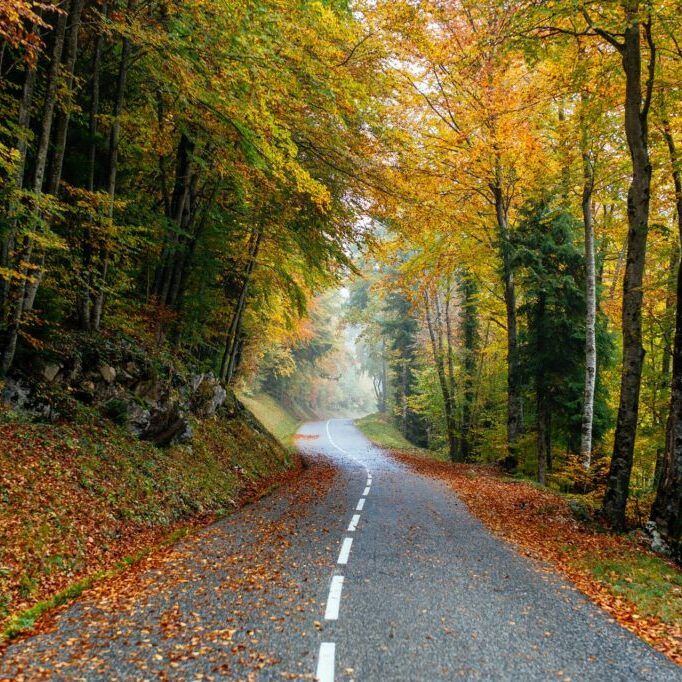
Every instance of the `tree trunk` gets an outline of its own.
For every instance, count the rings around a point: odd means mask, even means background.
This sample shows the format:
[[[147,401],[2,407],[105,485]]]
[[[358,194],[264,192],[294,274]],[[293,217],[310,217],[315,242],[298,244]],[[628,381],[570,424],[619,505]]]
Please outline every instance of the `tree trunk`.
[[[131,44],[129,38],[124,38],[122,42],[121,58],[117,82],[116,94],[114,102],[109,140],[107,175],[107,192],[109,196],[108,219],[113,220],[118,162],[118,156],[120,136],[120,119],[122,114],[131,49]],[[108,249],[105,245],[100,258],[101,267],[99,280],[92,307],[92,319],[91,326],[94,331],[99,330],[104,306],[106,283],[110,261],[110,255]]]
[[[231,382],[235,368],[235,363],[244,312],[250,284],[262,240],[262,231],[259,227],[252,237],[248,252],[248,260],[245,270],[244,279],[226,338],[224,350],[221,361],[220,372],[220,379],[228,384]]]
[[[22,91],[22,97],[20,102],[17,123],[19,133],[16,144],[16,148],[19,154],[19,158],[16,169],[15,182],[17,189],[23,188],[25,170],[31,109],[31,105],[36,78],[37,68],[27,66]],[[16,220],[13,220],[8,234],[4,235],[0,249],[0,267],[9,268],[12,251],[15,247],[16,231]],[[11,278],[1,278],[0,295],[0,300],[3,306],[6,304],[10,291]]]
[[[95,42],[92,61],[92,77],[90,95],[90,107],[88,121],[89,145],[89,154],[88,189],[92,192],[95,188],[95,174],[97,154],[97,141],[98,123],[97,118],[99,114],[100,96],[100,82],[101,60],[104,37],[103,31],[99,29]],[[106,19],[108,12],[108,2],[105,2],[102,7],[102,14]]]
[[[678,269],[677,286],[677,302],[673,351],[673,371],[671,387],[671,399],[665,453],[659,466],[656,496],[651,513],[651,518],[657,525],[660,532],[671,545],[678,547],[682,531],[682,266]],[[668,120],[663,121],[663,131],[669,152],[675,191],[678,233],[682,242],[682,173],[675,143]]]
[[[40,195],[42,191],[56,100],[59,71],[65,38],[66,25],[71,3],[69,3],[65,12],[58,15],[54,33],[54,39],[47,77],[38,139],[32,188],[35,195]],[[11,367],[17,347],[18,335],[25,309],[24,308],[31,284],[41,273],[31,264],[34,243],[30,236],[26,235],[16,261],[22,264],[18,280],[14,292],[10,292],[13,308],[4,344],[1,368],[3,375]]]
[[[540,484],[545,485],[547,471],[551,466],[551,437],[550,402],[548,386],[541,368],[535,378],[537,434],[537,450],[538,462],[537,477]],[[535,326],[538,330],[537,351],[538,355],[544,356],[548,342],[552,343],[550,339],[546,339],[543,332],[544,324],[547,315],[545,295],[541,294],[538,301]]]
[[[510,462],[517,463],[517,441],[523,427],[523,417],[518,355],[518,339],[515,284],[511,262],[510,244],[506,205],[500,183],[496,183],[491,186],[494,198],[502,265],[502,271],[507,329],[507,438]]]
[[[668,281],[666,286],[665,309],[666,324],[663,334],[664,338],[663,340],[664,344],[661,362],[661,384],[665,387],[669,386],[674,338],[674,314],[676,303],[677,273],[680,263],[680,236],[676,235],[675,239],[676,243],[671,252],[668,269]],[[671,326],[673,330],[668,330],[668,319],[672,317]]]
[[[638,419],[639,399],[644,352],[642,345],[642,285],[646,254],[650,197],[650,188],[652,171],[648,151],[648,133],[647,129],[648,111],[653,83],[653,65],[655,57],[653,43],[649,40],[652,49],[650,75],[647,84],[647,94],[643,105],[642,88],[639,4],[638,0],[626,0],[623,5],[626,11],[626,24],[621,52],[626,81],[625,112],[625,127],[632,164],[632,176],[628,196],[628,248],[624,279],[622,317],[623,339],[623,361],[619,405],[613,452],[602,509],[603,515],[615,529],[625,529],[625,510],[628,497]]]
[[[471,433],[473,418],[473,412],[475,396],[474,385],[474,380],[476,372],[476,351],[478,344],[478,323],[475,302],[476,287],[469,274],[465,273],[462,278],[460,289],[462,300],[462,320],[464,351],[464,379],[460,436],[461,457],[466,462],[473,454],[473,446],[471,442]]]
[[[70,25],[66,45],[66,52],[63,67],[63,75],[66,79],[67,100],[58,117],[54,140],[50,175],[47,187],[47,193],[56,194],[61,180],[70,116],[71,102],[73,98],[74,70],[78,48],[78,39],[84,0],[73,0],[72,8],[69,18]]]
[[[381,399],[379,405],[379,412],[383,414],[387,411],[388,385],[388,369],[386,357],[385,339],[383,337],[382,340],[381,367],[381,378],[382,390]]]
[[[171,287],[177,251],[179,247],[179,235],[190,191],[192,171],[192,157],[194,150],[194,143],[183,133],[180,138],[176,155],[175,182],[169,206],[168,220],[175,224],[176,228],[166,238],[166,243],[162,252],[156,274],[154,291],[159,304],[167,305]]]
[[[592,197],[594,186],[594,168],[592,155],[589,148],[589,141],[585,123],[583,122],[581,139],[583,171],[582,210],[584,228],[586,275],[586,327],[585,350],[585,378],[581,432],[580,458],[585,468],[589,470],[591,463],[594,398],[595,392],[597,365],[596,330],[596,287],[594,229],[592,206]]]
[[[538,482],[542,485],[546,485],[546,475],[550,459],[549,442],[550,444],[550,424],[549,411],[546,397],[542,389],[538,389],[536,397],[537,403],[537,451],[538,457],[537,476]]]
[[[47,78],[36,155],[32,190],[39,195],[42,191],[47,159],[56,102],[60,68],[64,44],[67,21],[71,13],[72,2],[69,2],[65,12],[58,15],[55,31],[54,41]]]
[[[435,319],[433,319],[428,293],[424,292],[424,296],[426,321],[431,342],[434,362],[443,399],[447,440],[450,460],[454,462],[458,460],[458,452],[456,436],[456,426],[453,411],[453,404],[445,368],[445,360],[442,347],[442,331],[439,313],[434,311]],[[436,305],[434,300],[434,309]]]

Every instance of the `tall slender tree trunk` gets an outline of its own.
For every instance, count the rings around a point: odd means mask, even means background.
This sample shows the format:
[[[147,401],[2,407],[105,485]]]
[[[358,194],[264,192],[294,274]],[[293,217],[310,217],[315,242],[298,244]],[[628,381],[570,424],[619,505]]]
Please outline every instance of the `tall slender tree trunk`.
[[[23,189],[28,142],[29,127],[31,114],[31,106],[36,79],[37,67],[27,66],[22,91],[22,95],[19,107],[17,122],[19,133],[16,144],[19,157],[17,164],[15,176],[15,184],[18,189]],[[15,245],[17,223],[15,218],[7,234],[3,235],[0,247],[0,267],[9,268],[11,255]],[[11,278],[0,278],[0,298],[3,308],[7,302],[10,290]]]
[[[655,62],[655,52],[649,26],[645,28],[651,51],[649,75],[644,99],[642,95],[642,69],[640,9],[638,0],[624,0],[626,23],[621,51],[626,81],[625,110],[625,127],[632,164],[632,176],[628,196],[628,247],[624,279],[622,317],[623,339],[623,359],[619,405],[613,452],[602,509],[603,515],[615,529],[624,529],[626,524],[625,514],[632,468],[638,417],[640,388],[644,354],[642,343],[642,323],[643,275],[645,266],[652,171],[648,151],[648,115],[653,84],[653,66]]]
[[[248,259],[244,274],[244,278],[226,338],[219,374],[222,381],[228,384],[231,382],[235,369],[235,365],[244,312],[246,307],[246,302],[253,273],[255,268],[263,234],[261,227],[255,229],[251,239],[248,250]]]
[[[675,235],[675,243],[671,251],[668,268],[668,278],[665,302],[665,313],[666,319],[672,318],[671,328],[672,332],[667,329],[667,323],[664,333],[664,344],[661,361],[661,384],[666,387],[669,386],[673,347],[674,341],[674,313],[676,306],[677,273],[680,265],[680,235]]]
[[[54,39],[46,81],[42,112],[37,145],[32,189],[36,197],[42,193],[57,94],[59,72],[64,44],[67,21],[71,6],[70,1],[64,13],[58,15],[54,31]],[[12,364],[16,350],[19,332],[30,288],[33,278],[38,276],[41,270],[32,263],[34,240],[28,235],[24,238],[16,262],[23,264],[20,268],[20,275],[13,292],[10,293],[13,309],[11,314],[3,349],[1,368],[3,374],[7,372]]]
[[[506,204],[500,182],[496,181],[491,187],[494,199],[502,265],[502,274],[506,315],[507,337],[507,439],[510,461],[515,467],[517,460],[517,442],[523,427],[523,419],[520,374],[518,355],[518,336],[515,283],[511,260],[511,248]]]
[[[460,433],[460,439],[461,456],[464,461],[470,459],[473,454],[473,446],[471,440],[471,432],[473,424],[473,413],[475,397],[474,385],[476,370],[476,352],[478,345],[478,323],[475,300],[476,286],[469,274],[465,272],[462,277],[460,288],[462,299],[462,320],[464,355],[463,363],[464,371],[462,410]]]
[[[382,338],[381,372],[382,394],[379,409],[382,414],[387,411],[388,393],[389,389],[388,370],[388,365],[386,357],[386,348],[385,339]]]
[[[100,101],[100,82],[101,60],[104,37],[103,31],[99,30],[96,37],[92,57],[92,69],[90,91],[90,105],[88,115],[89,148],[88,155],[88,178],[87,187],[90,192],[94,193],[97,157],[97,143],[98,121]],[[80,328],[89,332],[92,328],[92,313],[93,299],[92,295],[93,283],[93,262],[94,250],[91,237],[85,233],[82,248],[82,260],[81,267],[83,275],[84,284],[78,296],[77,305],[77,312]],[[108,13],[108,1],[102,5],[102,14],[105,18]]]
[[[57,118],[57,123],[54,138],[50,175],[47,186],[47,193],[56,194],[61,180],[70,116],[71,103],[73,98],[74,72],[78,49],[78,41],[82,12],[84,5],[84,0],[74,0],[69,18],[68,32],[65,47],[65,55],[63,64],[62,75],[65,79],[66,90],[68,94],[68,98]]]
[[[126,36],[122,42],[121,60],[118,73],[116,94],[114,103],[112,123],[109,140],[107,179],[107,191],[109,198],[108,219],[113,220],[117,178],[121,115],[122,115],[131,50],[131,42]],[[92,327],[95,331],[100,328],[104,305],[107,279],[110,261],[110,254],[108,248],[104,246],[101,253],[101,267],[100,280],[93,304],[92,319]]]
[[[155,277],[154,292],[159,304],[167,305],[171,288],[177,253],[180,246],[179,233],[181,229],[189,199],[192,180],[192,159],[194,151],[194,144],[184,132],[179,139],[176,157],[175,182],[170,200],[168,204],[169,211],[167,218],[177,227],[167,236]]]
[[[74,80],[74,71],[78,47],[78,37],[84,0],[73,0],[67,23],[68,31],[65,35],[65,57],[59,73],[60,80],[64,78],[69,100],[64,108],[56,116],[56,124],[49,164],[49,175],[43,191],[49,194],[57,194],[61,180],[70,114],[69,110]],[[41,249],[33,276],[27,285],[23,305],[24,312],[30,312],[33,308],[37,293],[44,276],[45,270],[46,255],[45,250]]]
[[[592,201],[594,186],[594,161],[591,153],[586,123],[582,121],[581,150],[583,169],[583,185],[581,205],[583,218],[585,249],[586,277],[586,326],[585,349],[585,378],[581,432],[580,456],[584,467],[589,470],[591,463],[594,399],[595,393],[597,366],[596,327],[596,285],[594,227]]]
[[[659,530],[669,543],[675,546],[679,545],[682,532],[682,267],[678,267],[677,281],[677,304],[675,322],[675,333],[672,357],[673,362],[670,410],[668,421],[665,452],[658,471],[656,496],[651,513],[651,519],[656,523]],[[663,120],[663,132],[669,152],[676,200],[676,208],[679,237],[682,242],[682,171],[674,138],[668,119]]]
[[[443,399],[446,431],[450,461],[457,461],[458,457],[456,426],[453,411],[453,404],[446,371],[442,345],[442,331],[435,300],[432,307],[428,292],[424,292],[425,314],[429,335],[431,342],[433,358]],[[436,291],[434,298],[438,296]]]
[[[550,400],[547,381],[540,367],[535,379],[537,440],[537,452],[538,460],[537,477],[540,484],[545,485],[547,472],[551,467],[551,413]],[[538,331],[537,352],[541,357],[545,354],[549,340],[544,337],[544,321],[547,315],[545,295],[540,294],[538,301],[535,326]]]
[[[537,474],[537,480],[542,485],[546,485],[546,475],[551,460],[550,447],[550,434],[551,426],[547,398],[543,389],[537,389],[536,399],[537,403],[536,411],[537,427],[537,453],[538,457]]]
[[[90,105],[88,117],[89,150],[88,155],[89,162],[88,171],[88,190],[92,192],[95,188],[95,176],[97,156],[97,144],[98,122],[100,99],[100,81],[101,61],[104,38],[103,30],[99,30],[95,42],[93,51],[90,96]],[[108,2],[105,2],[102,7],[102,15],[106,18],[108,11]]]

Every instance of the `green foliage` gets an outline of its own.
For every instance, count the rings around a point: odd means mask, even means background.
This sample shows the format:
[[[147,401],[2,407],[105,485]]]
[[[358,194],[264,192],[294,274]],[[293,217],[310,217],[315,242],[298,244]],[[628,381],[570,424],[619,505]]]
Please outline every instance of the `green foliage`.
[[[524,288],[524,299],[518,310],[526,321],[521,334],[520,356],[523,378],[536,394],[541,393],[552,414],[552,429],[573,452],[579,448],[584,379],[585,311],[584,256],[573,240],[581,226],[570,213],[555,209],[546,199],[526,206],[513,245],[513,262]],[[611,423],[603,383],[598,377],[594,408],[593,439],[598,443]],[[598,373],[612,362],[613,344],[605,326],[605,317],[599,316],[597,329]]]

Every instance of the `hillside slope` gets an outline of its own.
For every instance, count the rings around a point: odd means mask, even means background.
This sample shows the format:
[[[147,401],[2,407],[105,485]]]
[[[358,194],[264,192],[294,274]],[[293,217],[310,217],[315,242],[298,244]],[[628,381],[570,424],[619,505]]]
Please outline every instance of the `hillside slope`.
[[[286,447],[292,447],[295,434],[303,420],[266,393],[261,392],[252,395],[240,394],[239,399],[262,424],[272,434]]]
[[[178,366],[161,366],[138,354],[134,363],[130,358],[132,346],[116,339],[115,353],[97,348],[98,355],[76,365],[73,357],[37,358],[27,373],[0,383],[5,403],[0,409],[0,630],[7,635],[30,626],[42,611],[77,594],[94,579],[121,568],[186,532],[189,527],[205,524],[261,494],[299,465],[298,458],[278,441],[233,395],[208,374],[182,374]]]

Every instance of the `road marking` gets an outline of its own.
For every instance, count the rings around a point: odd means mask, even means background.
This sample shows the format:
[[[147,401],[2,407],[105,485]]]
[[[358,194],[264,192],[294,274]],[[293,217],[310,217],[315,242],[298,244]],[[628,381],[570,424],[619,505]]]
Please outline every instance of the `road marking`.
[[[359,522],[360,518],[360,514],[354,514],[348,527],[348,532],[352,532],[356,530],[358,522]]]
[[[352,538],[345,538],[342,544],[337,563],[343,565],[347,564],[353,540]]]
[[[332,420],[331,419],[326,421],[326,431],[328,439],[332,445],[334,447],[341,452],[346,455],[351,459],[358,465],[363,467],[369,476],[369,471],[367,466],[362,462],[356,458],[353,454],[341,447],[335,442],[331,435],[330,428],[330,424]]]
[[[361,498],[358,503],[356,507],[356,511],[362,511],[364,506],[365,500],[365,498]]]
[[[325,620],[337,620],[338,618],[342,589],[344,578],[345,577],[337,575],[332,578],[326,607],[325,616]]]
[[[335,643],[329,642],[322,642],[320,645],[316,675],[316,679],[320,682],[334,682],[335,666]]]
[[[363,496],[367,496],[369,494],[370,490],[370,485],[367,485],[363,493]]]

